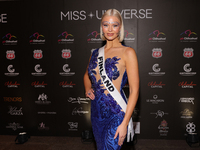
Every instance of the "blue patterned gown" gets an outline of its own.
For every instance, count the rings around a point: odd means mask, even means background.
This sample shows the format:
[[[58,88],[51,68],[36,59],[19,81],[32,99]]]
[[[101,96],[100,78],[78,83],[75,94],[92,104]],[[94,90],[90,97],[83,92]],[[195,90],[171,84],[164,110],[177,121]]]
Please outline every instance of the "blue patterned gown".
[[[99,74],[97,57],[98,57],[98,49],[97,49],[93,51],[89,64],[88,69],[89,76],[91,81],[95,96],[95,99],[91,101],[91,119],[93,131],[98,150],[120,150],[121,147],[118,144],[118,136],[114,141],[114,136],[118,126],[120,125],[123,120],[125,114],[122,110],[122,109],[112,97],[110,94],[106,93],[107,90],[105,88],[101,80],[96,78],[100,78]],[[116,65],[120,59],[121,58],[114,57],[112,58],[107,58],[105,61],[105,67],[106,73],[109,78],[111,81],[116,80],[120,75],[120,73]],[[125,101],[125,97],[122,91],[122,87],[124,86],[127,81],[127,77],[126,70],[123,75],[121,83],[120,92]]]

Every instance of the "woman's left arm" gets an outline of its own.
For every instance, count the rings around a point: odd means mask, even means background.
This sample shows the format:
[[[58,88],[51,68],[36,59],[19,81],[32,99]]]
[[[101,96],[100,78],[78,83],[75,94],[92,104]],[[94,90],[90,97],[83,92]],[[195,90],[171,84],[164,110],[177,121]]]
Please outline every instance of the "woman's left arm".
[[[125,61],[126,70],[128,78],[129,88],[129,95],[127,107],[126,112],[124,118],[122,122],[118,128],[117,130],[114,138],[116,138],[119,133],[119,139],[118,144],[121,145],[122,145],[125,137],[126,137],[127,129],[128,124],[131,117],[134,109],[137,102],[138,97],[139,93],[139,74],[137,57],[134,49],[128,47],[125,51],[123,57]]]

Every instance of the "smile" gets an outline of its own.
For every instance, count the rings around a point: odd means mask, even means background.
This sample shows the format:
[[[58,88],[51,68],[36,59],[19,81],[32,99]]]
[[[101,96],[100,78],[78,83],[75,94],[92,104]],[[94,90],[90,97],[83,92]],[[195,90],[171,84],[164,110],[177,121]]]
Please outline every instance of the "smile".
[[[113,36],[115,34],[113,33],[107,33],[107,36]]]

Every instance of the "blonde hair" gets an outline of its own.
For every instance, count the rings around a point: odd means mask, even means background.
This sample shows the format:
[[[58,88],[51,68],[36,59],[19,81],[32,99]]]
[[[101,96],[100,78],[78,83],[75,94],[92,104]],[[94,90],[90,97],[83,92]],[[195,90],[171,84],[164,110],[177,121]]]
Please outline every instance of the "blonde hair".
[[[123,21],[121,15],[119,11],[115,9],[110,9],[106,11],[103,15],[101,19],[100,28],[100,36],[103,41],[107,39],[103,36],[102,25],[102,21],[105,16],[114,16],[118,18],[120,22],[121,27],[118,39],[119,39],[120,42],[122,42],[124,38],[124,28]]]

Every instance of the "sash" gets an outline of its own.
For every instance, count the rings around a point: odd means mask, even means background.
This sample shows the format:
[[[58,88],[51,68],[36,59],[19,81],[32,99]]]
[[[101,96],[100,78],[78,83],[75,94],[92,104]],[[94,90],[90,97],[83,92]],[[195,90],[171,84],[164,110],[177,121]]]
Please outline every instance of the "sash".
[[[104,47],[101,47],[100,49],[99,47],[98,63],[99,71],[101,78],[102,81],[104,85],[110,94],[116,101],[120,106],[125,113],[126,111],[127,105],[121,95],[116,88],[112,82],[108,77],[105,71],[105,67],[104,54]],[[134,131],[133,126],[133,122],[131,117],[128,125],[127,140],[128,143],[130,140],[130,135],[131,137],[131,141],[133,141]]]

